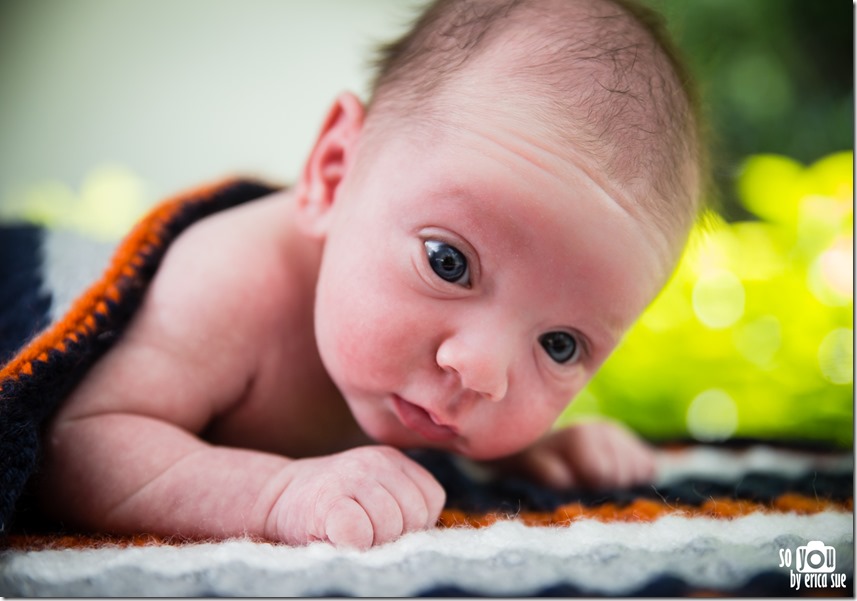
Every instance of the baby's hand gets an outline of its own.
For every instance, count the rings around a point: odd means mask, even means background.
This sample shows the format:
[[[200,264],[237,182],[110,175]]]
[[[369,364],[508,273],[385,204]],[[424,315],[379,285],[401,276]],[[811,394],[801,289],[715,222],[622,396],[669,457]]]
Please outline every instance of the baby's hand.
[[[609,421],[579,423],[552,433],[518,454],[495,463],[500,469],[520,473],[538,482],[557,489],[579,486],[586,488],[616,488],[651,482],[655,471],[655,455],[651,447],[624,427]]]
[[[362,549],[394,540],[404,533],[434,527],[445,502],[445,491],[429,472],[394,448],[379,446],[367,446],[352,449],[335,455],[293,461],[286,470],[287,483],[270,513],[267,530],[271,538],[291,544],[303,544],[319,540],[328,541],[337,546],[355,547]]]

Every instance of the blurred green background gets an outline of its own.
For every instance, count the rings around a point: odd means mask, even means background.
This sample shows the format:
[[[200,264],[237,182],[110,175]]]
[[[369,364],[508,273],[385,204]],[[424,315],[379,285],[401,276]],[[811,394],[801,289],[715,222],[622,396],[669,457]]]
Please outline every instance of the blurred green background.
[[[664,15],[698,82],[711,137],[714,189],[709,202],[713,208],[700,221],[671,282],[560,421],[597,414],[617,417],[654,440],[693,438],[709,441],[746,437],[853,443],[853,5],[845,0],[650,0]],[[371,46],[399,33],[419,3],[411,0],[175,0],[168,3],[134,0],[3,1],[0,10],[0,215],[77,229],[99,239],[114,240],[155,200],[204,180],[238,172],[286,182],[294,178],[330,100],[345,88],[365,97]]]

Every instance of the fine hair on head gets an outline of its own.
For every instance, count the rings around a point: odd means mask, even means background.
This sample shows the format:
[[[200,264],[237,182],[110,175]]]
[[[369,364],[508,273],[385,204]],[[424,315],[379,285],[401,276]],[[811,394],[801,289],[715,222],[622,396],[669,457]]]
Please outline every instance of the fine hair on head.
[[[637,0],[435,0],[425,9],[405,35],[378,48],[367,125],[375,126],[393,119],[398,126],[417,118],[437,124],[454,117],[456,89],[478,95],[478,67],[492,64],[501,71],[496,79],[510,91],[506,97],[519,99],[553,137],[576,146],[611,181],[624,191],[625,209],[647,218],[653,226],[677,233],[680,243],[698,213],[703,192],[708,185],[708,163],[698,97],[690,76],[667,32],[662,17]]]

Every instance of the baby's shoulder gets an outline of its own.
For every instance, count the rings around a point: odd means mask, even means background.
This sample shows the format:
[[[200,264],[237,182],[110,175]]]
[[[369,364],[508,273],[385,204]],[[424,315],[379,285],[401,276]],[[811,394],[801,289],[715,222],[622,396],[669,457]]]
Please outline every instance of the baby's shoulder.
[[[178,237],[167,253],[150,291],[153,308],[177,311],[187,318],[206,326],[223,325],[227,319],[233,328],[262,330],[291,309],[298,310],[312,297],[313,289],[307,280],[301,252],[291,238],[290,213],[282,197],[272,195],[203,219]]]

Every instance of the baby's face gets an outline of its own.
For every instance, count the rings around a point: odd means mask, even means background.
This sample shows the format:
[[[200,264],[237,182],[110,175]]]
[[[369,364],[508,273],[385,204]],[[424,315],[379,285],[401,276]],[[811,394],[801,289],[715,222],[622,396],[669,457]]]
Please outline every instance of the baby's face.
[[[669,269],[656,237],[580,169],[566,149],[526,133],[516,122],[485,112],[473,114],[466,125],[429,141],[408,132],[390,135],[348,173],[340,186],[327,235],[316,300],[316,332],[321,358],[361,427],[378,442],[403,447],[438,447],[483,460],[523,450],[548,430],[563,409],[589,380],[666,279]]]

